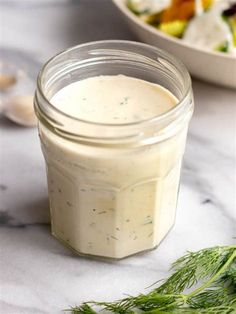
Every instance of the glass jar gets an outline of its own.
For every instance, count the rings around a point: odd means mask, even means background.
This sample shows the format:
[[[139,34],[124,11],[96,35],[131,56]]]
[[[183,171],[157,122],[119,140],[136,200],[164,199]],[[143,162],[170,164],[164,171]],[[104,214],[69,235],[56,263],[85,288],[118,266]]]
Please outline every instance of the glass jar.
[[[39,134],[46,163],[51,216],[52,234],[77,253],[119,259],[136,253],[155,248],[174,225],[182,159],[185,145],[188,126],[193,110],[193,102],[190,77],[184,65],[170,54],[148,45],[134,42],[113,40],[88,43],[71,48],[57,55],[47,62],[39,74],[35,102],[35,108],[39,122]],[[166,113],[142,121],[120,124],[93,123],[70,116],[60,111],[50,103],[50,99],[62,88],[74,82],[90,77],[101,75],[117,75],[117,73],[137,78],[161,85],[170,91],[178,100],[177,105]]]

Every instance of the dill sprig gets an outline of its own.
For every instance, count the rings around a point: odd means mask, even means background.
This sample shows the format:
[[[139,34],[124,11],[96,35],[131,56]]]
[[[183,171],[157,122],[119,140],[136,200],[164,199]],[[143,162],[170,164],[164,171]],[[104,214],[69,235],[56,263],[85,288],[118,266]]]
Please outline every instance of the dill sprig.
[[[73,314],[95,314],[99,313],[136,314],[140,313],[153,314],[225,314],[236,313],[236,245],[234,246],[220,246],[203,249],[197,252],[189,252],[185,255],[174,262],[171,267],[172,275],[158,287],[146,294],[141,294],[137,296],[132,296],[113,302],[85,302],[80,306],[71,308],[69,311]]]

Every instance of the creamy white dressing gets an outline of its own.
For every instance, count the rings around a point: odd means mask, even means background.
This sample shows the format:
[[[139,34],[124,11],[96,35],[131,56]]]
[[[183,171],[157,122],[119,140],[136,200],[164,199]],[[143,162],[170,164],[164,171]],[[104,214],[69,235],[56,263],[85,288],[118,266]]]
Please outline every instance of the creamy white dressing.
[[[201,16],[199,15],[203,14],[204,10],[203,9],[203,5],[202,0],[195,0],[195,15],[197,16]]]
[[[151,11],[154,12],[159,12],[163,10],[164,9],[165,9],[170,6],[171,2],[171,0],[153,0],[152,2]]]
[[[78,253],[116,258],[120,258],[156,247],[174,224],[182,156],[184,148],[187,126],[183,125],[182,130],[168,140],[155,144],[133,148],[120,146],[115,148],[94,146],[71,141],[57,135],[42,126],[40,128],[42,146],[47,164],[49,193],[52,223],[52,231],[55,236],[73,249]],[[95,77],[73,83],[60,90],[52,97],[51,102],[55,107],[71,116],[95,122],[109,123],[113,124],[138,121],[164,113],[176,105],[177,99],[168,91],[160,86],[130,77],[119,76],[103,76]]]
[[[65,87],[53,96],[51,101],[57,108],[73,117],[93,122],[118,124],[134,122],[144,120],[161,114],[173,108],[176,104],[176,98],[168,91],[162,87],[139,79],[132,78],[122,75],[115,76],[102,76],[90,78],[73,83]]]
[[[203,14],[194,18],[190,21],[184,34],[183,40],[195,46],[201,47],[205,49],[214,50],[221,45],[222,45],[227,41],[229,48],[230,53],[233,49],[233,41],[232,34],[229,27],[227,23],[223,21],[223,20],[219,14],[215,14],[215,11],[211,11]]]
[[[196,14],[189,23],[184,33],[183,40],[194,46],[212,51],[216,50],[221,46],[227,44],[228,48],[228,53],[235,54],[235,49],[233,43],[233,36],[229,26],[222,18],[221,14],[229,5],[231,1],[222,1],[220,0],[215,2],[209,11],[205,12],[203,11],[202,0],[195,0],[196,10]]]
[[[148,11],[150,14],[150,12],[155,13],[159,12],[171,5],[171,0],[129,0],[130,3],[132,8],[137,12],[142,13]]]

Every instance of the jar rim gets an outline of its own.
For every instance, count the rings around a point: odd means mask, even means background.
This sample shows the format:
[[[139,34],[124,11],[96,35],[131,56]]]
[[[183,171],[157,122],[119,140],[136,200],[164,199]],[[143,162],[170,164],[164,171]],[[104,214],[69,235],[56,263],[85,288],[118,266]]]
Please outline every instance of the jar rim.
[[[123,40],[103,40],[90,42],[75,46],[58,53],[46,62],[39,73],[37,81],[37,88],[35,96],[35,109],[40,121],[43,116],[47,124],[52,126],[57,129],[60,134],[64,133],[83,138],[97,138],[109,140],[114,138],[118,139],[136,136],[141,134],[143,130],[147,129],[152,126],[161,124],[173,120],[182,113],[190,110],[193,104],[190,100],[192,94],[191,79],[187,69],[182,62],[171,54],[165,51],[147,44],[133,41]],[[43,85],[44,75],[46,71],[58,58],[74,52],[85,47],[89,53],[93,52],[95,54],[100,51],[126,53],[132,54],[140,58],[144,58],[157,66],[159,61],[165,61],[175,69],[180,77],[183,88],[183,92],[176,105],[169,110],[159,115],[155,115],[146,119],[124,123],[107,123],[84,120],[70,115],[60,110],[53,105],[45,94]],[[156,56],[156,60],[143,54],[139,52],[134,52],[135,48],[142,50],[147,53],[152,53]],[[108,130],[110,130],[110,135],[108,135]],[[64,121],[67,127],[64,127]]]
[[[100,125],[117,127],[125,125],[135,125],[145,123],[148,121],[159,120],[166,117],[171,113],[178,110],[181,105],[188,96],[191,90],[191,79],[187,69],[183,63],[177,58],[168,52],[153,46],[146,44],[138,42],[125,40],[103,40],[99,41],[94,41],[74,46],[58,53],[47,61],[42,68],[39,73],[37,81],[37,88],[43,98],[47,103],[50,109],[54,110],[61,114],[70,118],[73,120],[83,122],[83,123]],[[42,80],[44,73],[45,69],[55,60],[60,56],[68,53],[80,48],[88,47],[88,48],[99,44],[125,44],[142,47],[157,53],[160,55],[164,55],[166,59],[170,60],[175,66],[178,65],[181,70],[183,78],[185,91],[182,98],[178,100],[177,104],[169,110],[159,115],[155,116],[142,120],[135,121],[126,123],[107,123],[85,120],[70,115],[62,111],[55,107],[45,95],[43,91]]]

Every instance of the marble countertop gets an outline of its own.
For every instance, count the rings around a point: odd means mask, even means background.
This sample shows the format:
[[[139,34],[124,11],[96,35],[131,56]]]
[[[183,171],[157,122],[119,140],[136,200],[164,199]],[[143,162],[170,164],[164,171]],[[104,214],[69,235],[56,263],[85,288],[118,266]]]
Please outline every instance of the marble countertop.
[[[108,262],[91,260],[74,255],[50,235],[49,214],[44,163],[40,148],[36,129],[27,129],[16,126],[2,117],[0,121],[0,292],[0,312],[6,314],[19,314],[62,313],[63,309],[90,299],[103,300],[112,300],[120,298],[126,293],[134,295],[142,292],[154,282],[166,276],[171,262],[188,250],[197,250],[204,247],[233,243],[236,232],[236,157],[236,92],[195,80],[193,84],[196,108],[191,122],[183,168],[176,225],[161,245],[154,251],[117,262]],[[58,51],[70,46],[87,41],[112,38],[135,39],[109,0],[72,0],[61,1],[0,1],[1,33],[1,46],[25,51],[35,57],[41,63]]]

